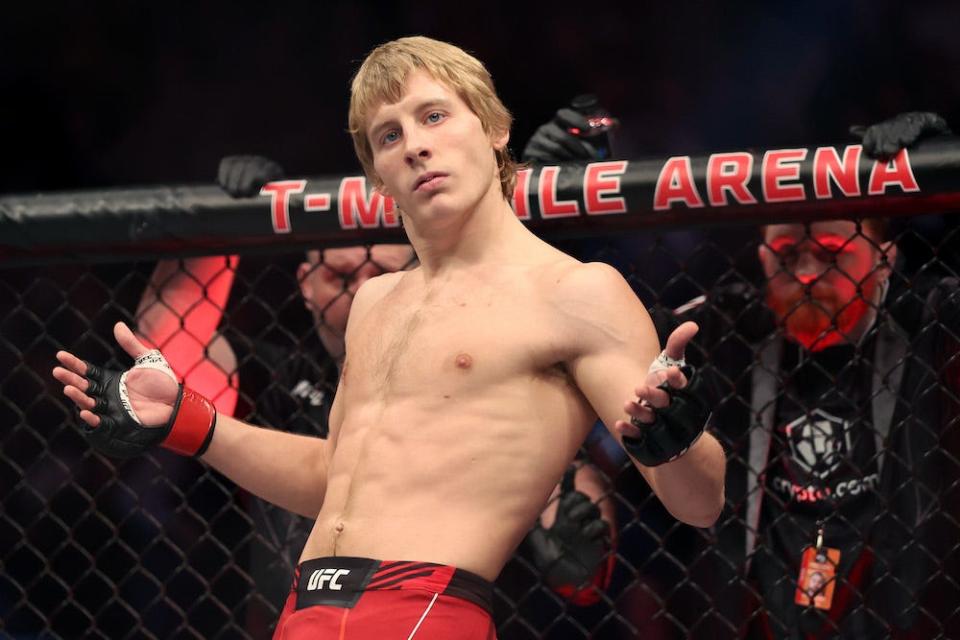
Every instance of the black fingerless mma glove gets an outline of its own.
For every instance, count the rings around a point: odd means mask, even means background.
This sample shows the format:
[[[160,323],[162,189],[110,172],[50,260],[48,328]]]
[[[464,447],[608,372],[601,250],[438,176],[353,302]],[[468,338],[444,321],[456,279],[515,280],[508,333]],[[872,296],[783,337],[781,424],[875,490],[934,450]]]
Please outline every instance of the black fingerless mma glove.
[[[528,535],[526,541],[535,565],[542,575],[545,583],[555,591],[578,604],[591,604],[599,599],[599,591],[606,587],[609,577],[607,558],[609,547],[608,524],[602,519],[600,510],[587,495],[572,488],[575,469],[571,468],[562,482],[555,522],[549,529],[538,525]]]
[[[98,451],[112,457],[127,458],[136,456],[155,446],[159,445],[182,455],[199,456],[205,452],[212,438],[216,422],[216,411],[207,399],[182,385],[178,385],[178,394],[169,421],[163,426],[148,427],[140,424],[129,414],[129,401],[121,391],[121,378],[123,371],[102,368],[87,362],[88,371],[86,377],[89,383],[86,393],[97,402],[91,411],[101,419],[98,427],[92,427],[81,421],[81,431],[89,443]]]
[[[584,112],[592,109],[606,113],[605,109],[596,104],[596,98],[590,95],[576,97],[570,106],[558,110],[552,119],[538,128],[526,144],[521,157],[522,161],[537,165],[555,164],[560,162],[595,161],[607,159],[610,150],[603,145],[594,145],[587,136],[592,129],[590,122],[590,113]]]
[[[705,384],[702,377],[693,366],[687,365],[681,368],[687,379],[687,385],[681,389],[672,388],[666,382],[658,387],[670,394],[670,405],[661,409],[654,409],[655,420],[652,424],[637,424],[641,433],[639,437],[623,436],[623,445],[627,452],[642,465],[652,467],[673,461],[685,453],[703,433],[711,412],[703,398],[705,394]]]
[[[865,153],[875,158],[889,158],[904,148],[910,147],[921,139],[943,135],[952,135],[951,131],[945,120],[938,114],[930,112],[907,112],[868,127],[854,126],[850,128],[850,132],[861,139]]]
[[[233,198],[249,197],[259,194],[260,190],[265,184],[283,178],[285,174],[284,169],[276,162],[265,157],[244,155],[245,156],[228,156],[221,159],[218,170],[217,184]]]

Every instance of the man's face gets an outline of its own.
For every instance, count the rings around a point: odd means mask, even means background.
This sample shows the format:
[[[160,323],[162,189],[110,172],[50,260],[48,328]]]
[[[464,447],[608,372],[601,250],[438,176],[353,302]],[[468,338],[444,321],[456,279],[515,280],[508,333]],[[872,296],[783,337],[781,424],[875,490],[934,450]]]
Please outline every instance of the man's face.
[[[354,295],[361,285],[369,279],[381,274],[401,270],[408,266],[415,257],[410,245],[398,245],[374,245],[368,250],[365,246],[327,249],[322,252],[312,251],[308,252],[308,261],[301,264],[298,270],[298,278],[306,306],[313,314],[322,338],[331,337],[342,341]]]
[[[504,133],[494,140],[483,130],[482,123],[457,93],[424,72],[416,71],[408,77],[403,96],[397,104],[380,104],[370,116],[367,134],[372,149],[374,168],[381,182],[380,191],[394,198],[401,210],[415,221],[426,220],[433,222],[455,219],[456,215],[473,210],[492,189],[501,198],[495,150],[506,145],[508,134]]]
[[[859,336],[855,333],[862,328],[862,322],[876,300],[876,289],[888,274],[882,260],[884,249],[890,262],[895,256],[895,247],[889,242],[882,246],[865,231],[860,235],[853,221],[828,221],[812,223],[809,227],[798,224],[770,225],[764,228],[764,243],[758,251],[767,280],[766,301],[790,337],[814,352],[845,341],[855,341]]]

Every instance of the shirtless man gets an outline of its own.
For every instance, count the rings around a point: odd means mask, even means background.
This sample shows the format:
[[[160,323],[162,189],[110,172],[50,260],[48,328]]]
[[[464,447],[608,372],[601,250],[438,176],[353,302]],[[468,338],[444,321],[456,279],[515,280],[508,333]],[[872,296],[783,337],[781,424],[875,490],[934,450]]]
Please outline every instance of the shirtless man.
[[[255,427],[216,413],[210,404],[187,388],[181,392],[156,352],[149,352],[122,323],[115,328],[117,341],[139,364],[124,375],[95,367],[64,351],[53,373],[79,408],[88,438],[102,450],[131,454],[152,444],[195,455],[253,493],[293,511],[316,518],[291,595],[276,629],[276,638],[318,637],[325,632],[348,638],[494,638],[489,611],[489,584],[534,522],[598,414],[633,456],[639,469],[669,511],[682,521],[705,528],[715,521],[723,504],[724,455],[716,439],[701,431],[707,414],[676,363],[697,327],[689,322],[670,335],[664,355],[648,314],[622,277],[606,264],[583,264],[540,241],[521,224],[508,204],[515,172],[507,151],[510,119],[481,63],[455,46],[416,36],[387,43],[371,52],[352,82],[350,127],[361,163],[378,190],[395,199],[421,266],[369,280],[356,294],[346,332],[346,359],[330,418],[330,438],[322,440]]]

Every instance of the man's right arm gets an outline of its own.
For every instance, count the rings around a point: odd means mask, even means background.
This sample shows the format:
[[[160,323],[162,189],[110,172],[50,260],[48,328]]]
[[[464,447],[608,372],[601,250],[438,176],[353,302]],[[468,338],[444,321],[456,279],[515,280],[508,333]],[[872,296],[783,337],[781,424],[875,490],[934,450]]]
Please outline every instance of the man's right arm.
[[[253,426],[219,413],[213,439],[201,459],[246,490],[271,503],[306,517],[316,518],[324,499],[327,475],[332,449],[331,440]]]

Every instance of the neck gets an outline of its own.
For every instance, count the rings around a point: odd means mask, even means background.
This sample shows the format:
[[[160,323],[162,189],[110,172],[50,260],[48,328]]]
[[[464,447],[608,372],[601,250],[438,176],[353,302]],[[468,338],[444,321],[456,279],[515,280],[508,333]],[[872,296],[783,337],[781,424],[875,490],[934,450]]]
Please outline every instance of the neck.
[[[852,343],[859,345],[875,323],[880,305],[884,303],[889,286],[889,282],[885,277],[875,288],[872,298],[869,302],[868,307],[864,315],[856,325],[849,338]]]
[[[408,237],[416,252],[423,275],[428,280],[452,269],[458,269],[494,260],[510,244],[509,240],[516,234],[526,231],[501,193],[499,182],[495,182],[494,189],[489,190],[471,210],[452,215],[446,220],[423,220],[414,215],[404,215],[403,221]]]
[[[859,346],[873,327],[876,321],[879,307],[885,300],[888,288],[888,281],[884,279],[874,287],[870,300],[865,301],[865,309],[861,316],[851,328],[845,331],[840,331],[836,325],[840,322],[835,318],[832,326],[825,333],[821,333],[810,345],[787,330],[786,334],[787,338],[800,344],[804,350],[816,352],[835,346],[850,345]]]

